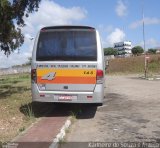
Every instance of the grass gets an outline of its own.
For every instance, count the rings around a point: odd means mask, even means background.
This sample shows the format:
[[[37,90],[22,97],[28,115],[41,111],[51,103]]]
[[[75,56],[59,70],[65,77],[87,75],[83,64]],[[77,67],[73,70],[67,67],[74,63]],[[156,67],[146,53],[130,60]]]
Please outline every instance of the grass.
[[[110,74],[131,74],[144,73],[144,56],[135,56],[137,57],[120,58],[116,58],[109,61],[109,67],[107,69],[107,73]],[[149,55],[150,58],[148,62],[148,75],[159,74],[160,74],[160,54],[155,54],[157,55]]]
[[[71,122],[72,123],[74,123],[77,118],[77,114],[75,112],[71,111],[70,110]]]
[[[30,74],[28,73],[24,73],[26,74],[22,74],[10,75],[0,76],[0,142],[6,142],[10,141],[21,132],[22,132],[34,122],[39,118],[45,116],[47,112],[53,108],[53,104],[43,103],[38,103],[32,102],[31,97],[31,87]]]
[[[21,132],[25,131],[25,127],[24,126],[20,128],[19,131],[20,132]]]
[[[30,119],[28,120],[33,119],[35,118],[34,113],[32,106],[28,105],[26,105],[26,107],[22,109],[24,113],[26,116],[27,117]],[[23,104],[22,106],[24,106]]]
[[[74,108],[70,111],[69,112],[69,113],[71,117],[71,122],[74,123],[74,121],[78,118],[76,117],[82,113],[81,107],[80,109],[79,105],[78,107]]]
[[[20,106],[21,108],[22,104],[29,104],[27,103],[31,102],[31,95],[30,78],[30,74],[18,74],[14,75],[2,76],[0,78],[0,105],[1,103],[0,110],[1,114],[0,115],[0,140],[1,142],[5,142],[9,141],[14,137],[19,134],[20,131],[22,131],[22,126],[24,130],[28,126],[33,122],[34,122],[34,119],[28,120],[26,116],[20,111]]]

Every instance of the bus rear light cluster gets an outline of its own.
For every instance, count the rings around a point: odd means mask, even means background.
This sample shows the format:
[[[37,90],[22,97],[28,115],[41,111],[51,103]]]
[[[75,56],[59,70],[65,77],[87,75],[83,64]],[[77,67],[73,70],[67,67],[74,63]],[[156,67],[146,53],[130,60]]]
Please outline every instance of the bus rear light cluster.
[[[32,69],[31,72],[31,78],[32,82],[36,83],[37,79],[37,76],[36,69]]]
[[[97,70],[96,74],[97,84],[99,84],[103,83],[104,73],[103,75],[103,70]]]

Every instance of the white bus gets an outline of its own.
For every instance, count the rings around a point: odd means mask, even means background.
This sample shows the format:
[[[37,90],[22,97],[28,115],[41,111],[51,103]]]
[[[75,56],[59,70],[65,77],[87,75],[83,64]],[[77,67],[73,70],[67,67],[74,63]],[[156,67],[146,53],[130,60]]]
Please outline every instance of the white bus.
[[[40,30],[35,40],[32,56],[31,74],[32,84],[32,101],[49,102],[53,102],[86,103],[95,103],[102,106],[104,95],[104,86],[105,82],[104,77],[105,73],[104,58],[104,53],[102,48],[98,31],[95,28],[87,26],[53,26],[49,27],[45,27]]]

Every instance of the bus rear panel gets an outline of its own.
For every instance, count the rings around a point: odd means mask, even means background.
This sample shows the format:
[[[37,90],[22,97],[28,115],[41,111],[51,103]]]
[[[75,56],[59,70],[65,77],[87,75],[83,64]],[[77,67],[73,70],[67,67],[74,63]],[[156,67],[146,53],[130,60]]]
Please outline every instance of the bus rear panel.
[[[32,84],[32,100],[42,102],[57,102],[80,103],[103,103],[104,91],[104,62],[103,51],[101,47],[100,38],[98,33],[93,27],[81,26],[54,26],[52,27],[48,27],[42,28],[36,37],[32,57],[32,68],[31,72]]]

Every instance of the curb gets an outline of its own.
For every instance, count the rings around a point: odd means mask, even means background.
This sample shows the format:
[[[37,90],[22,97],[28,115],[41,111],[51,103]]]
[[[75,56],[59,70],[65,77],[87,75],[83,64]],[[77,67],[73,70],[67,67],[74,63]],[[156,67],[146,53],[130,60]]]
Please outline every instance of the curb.
[[[147,78],[147,80],[151,81],[156,80],[160,80],[160,78]]]
[[[149,77],[147,78],[143,77],[139,77],[142,79],[152,81],[156,80],[160,80],[160,77]]]
[[[66,133],[66,129],[68,129],[70,127],[71,123],[71,118],[70,116],[68,120],[67,118],[67,120],[63,126],[62,127],[60,131],[57,135],[55,139],[54,137],[52,144],[48,147],[51,148],[58,148],[58,144],[62,139],[63,141],[64,136],[65,138]]]

